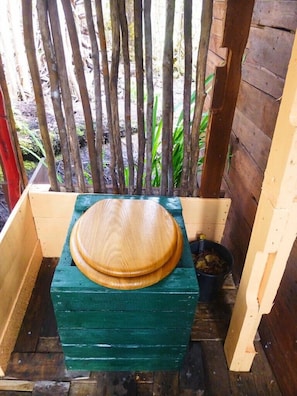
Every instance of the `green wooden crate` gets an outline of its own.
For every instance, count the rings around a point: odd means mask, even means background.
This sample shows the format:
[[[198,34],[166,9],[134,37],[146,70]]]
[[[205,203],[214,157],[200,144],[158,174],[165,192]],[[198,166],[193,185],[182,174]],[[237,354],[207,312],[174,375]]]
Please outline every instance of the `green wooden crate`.
[[[198,285],[182,215],[182,210],[179,198],[127,196],[96,194],[83,194],[78,196],[62,254],[52,282],[51,294],[67,368],[78,370],[146,370],[150,371],[161,370],[176,370],[181,366],[189,341],[193,319],[199,295]],[[172,214],[183,232],[184,246],[181,259],[174,271],[167,277],[155,285],[136,290],[118,290],[106,288],[91,281],[77,269],[72,260],[69,247],[70,233],[75,222],[89,207],[99,200],[108,198],[121,199],[151,199],[160,204]]]

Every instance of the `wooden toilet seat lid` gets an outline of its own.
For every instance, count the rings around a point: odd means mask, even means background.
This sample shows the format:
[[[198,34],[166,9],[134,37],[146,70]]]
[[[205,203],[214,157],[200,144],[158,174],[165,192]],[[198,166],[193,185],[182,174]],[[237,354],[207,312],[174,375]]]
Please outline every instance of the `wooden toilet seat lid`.
[[[123,289],[142,287],[155,283],[170,273],[179,261],[183,246],[181,231],[174,218],[159,204],[151,200],[105,199],[94,204],[82,215],[73,228],[70,239],[70,248],[73,259],[80,270],[92,280],[105,286]]]

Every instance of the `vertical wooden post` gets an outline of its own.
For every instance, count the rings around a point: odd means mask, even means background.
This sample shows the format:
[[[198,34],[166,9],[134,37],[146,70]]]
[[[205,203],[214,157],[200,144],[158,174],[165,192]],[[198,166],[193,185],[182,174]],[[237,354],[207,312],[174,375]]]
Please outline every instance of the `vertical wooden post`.
[[[229,369],[235,371],[249,371],[251,367],[255,353],[253,342],[262,315],[270,312],[284,271],[289,254],[297,234],[297,225],[296,221],[297,215],[297,37],[296,35],[279,113],[276,125],[258,207],[245,264],[234,309],[224,347]]]
[[[241,78],[241,67],[242,59],[249,33],[254,4],[254,0],[227,0],[227,7],[226,11],[224,33],[222,46],[228,49],[226,64],[216,69],[214,89],[210,117],[210,124],[207,139],[205,158],[204,163],[201,180],[200,196],[206,198],[218,198],[220,194],[220,189],[226,161],[232,125]],[[240,15],[240,23],[237,17]]]

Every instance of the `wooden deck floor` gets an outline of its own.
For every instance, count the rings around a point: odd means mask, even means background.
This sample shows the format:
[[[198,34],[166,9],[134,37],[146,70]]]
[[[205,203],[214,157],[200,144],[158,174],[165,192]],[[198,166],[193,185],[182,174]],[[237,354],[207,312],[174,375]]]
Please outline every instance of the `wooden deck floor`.
[[[34,290],[18,338],[7,369],[6,376],[0,379],[0,395],[35,395],[53,395],[88,396],[137,395],[174,396],[207,395],[214,396],[245,395],[249,396],[264,395],[281,395],[275,379],[267,361],[259,339],[255,343],[258,352],[250,373],[236,373],[228,371],[223,350],[223,342],[227,330],[236,291],[230,279],[226,283],[218,301],[206,304],[198,303],[189,349],[182,368],[179,372],[75,372],[66,370],[49,293],[50,284],[57,260],[53,259],[45,259],[42,264]]]

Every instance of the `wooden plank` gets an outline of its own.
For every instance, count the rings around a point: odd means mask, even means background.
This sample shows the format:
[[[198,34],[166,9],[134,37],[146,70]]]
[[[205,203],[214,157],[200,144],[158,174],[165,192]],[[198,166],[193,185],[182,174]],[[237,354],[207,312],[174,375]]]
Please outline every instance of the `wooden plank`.
[[[40,246],[36,232],[34,222],[28,197],[28,187],[23,193],[20,199],[13,210],[0,235],[1,264],[0,269],[0,280],[1,278],[0,297],[1,302],[0,311],[1,320],[0,323],[0,375],[4,375],[10,354],[14,346],[25,312],[39,268],[42,258]]]
[[[292,389],[297,389],[297,378],[295,375],[295,368],[297,365],[297,360],[295,336],[296,332],[296,317],[297,295],[296,290],[297,268],[296,264],[297,250],[297,240],[295,240],[280,287],[277,294],[274,306],[270,314],[263,316],[260,327],[261,342],[270,363],[273,368],[279,386],[284,394],[290,394]],[[283,351],[282,355],[278,351]]]
[[[158,312],[156,315],[156,311],[115,311],[104,309],[101,311],[94,311],[91,316],[89,311],[56,311],[56,316],[61,328],[65,327],[70,328],[131,328],[131,324],[135,328],[148,328],[163,327],[170,328],[174,327],[178,328],[181,322],[187,323],[192,320],[193,316],[192,312],[185,311],[181,311],[180,315],[176,315],[176,312]],[[162,315],[162,322],[160,319],[160,315]]]
[[[297,29],[297,3],[294,1],[285,1],[273,0],[269,1],[265,0],[258,0],[255,5],[254,9],[253,18],[252,22],[261,26],[267,26],[294,31]]]
[[[202,393],[205,388],[204,370],[202,357],[201,344],[197,342],[190,342],[186,356],[182,367],[179,374],[179,396],[184,395],[190,394],[195,395]]]
[[[40,336],[39,339],[36,351],[42,353],[50,353],[48,352],[62,353],[62,349],[58,335],[56,337],[46,336]]]
[[[242,181],[240,177],[243,172],[243,169],[247,169],[245,167],[241,167],[239,173],[237,173],[237,169],[232,165],[229,170],[228,177],[225,178],[225,182],[228,183],[229,188],[232,188],[233,192],[232,201],[233,206],[232,211],[230,210],[229,218],[230,224],[236,224],[240,220],[246,222],[247,226],[251,229],[253,225],[254,220],[257,208],[257,199],[252,193],[245,185],[243,181],[248,177],[245,174]],[[240,238],[236,238],[236,244],[238,239]],[[229,232],[233,232],[230,229]],[[256,194],[258,192],[255,190]],[[239,244],[242,242],[238,242]]]
[[[267,69],[263,68],[261,64],[255,64],[248,63],[249,58],[244,63],[242,70],[242,79],[251,85],[260,90],[268,94],[278,100],[280,99],[283,91],[284,79],[268,71]]]
[[[244,269],[230,325],[225,343],[225,352],[230,369],[236,371],[249,371],[255,354],[253,340],[262,316],[262,314],[270,312],[276,294],[293,244],[295,240],[297,230],[296,226],[297,208],[296,198],[297,170],[296,156],[297,152],[297,120],[296,116],[297,106],[297,37],[296,37],[288,70],[283,97],[277,121],[263,184],[262,190]]]
[[[78,194],[74,193],[62,193],[48,192],[48,185],[32,185],[29,195],[37,231],[41,244],[44,257],[60,257],[70,222],[76,198]],[[230,200],[214,201],[204,201],[199,198],[183,197],[181,200],[185,224],[189,238],[194,239],[198,230],[202,227],[207,229],[207,233],[211,239],[219,240],[223,233],[229,206],[230,206]],[[208,213],[208,205],[210,206],[212,217],[204,215],[200,218],[198,214],[194,214],[195,222],[192,215],[189,211],[194,210],[201,215],[203,209]],[[202,210],[198,207],[201,206]]]
[[[29,392],[33,391],[34,386],[34,382],[33,381],[29,381],[12,379],[0,379],[0,391],[10,391],[25,392]]]
[[[59,257],[63,247],[72,215],[76,198],[78,194],[74,193],[68,193],[48,192],[48,185],[33,185],[30,190],[29,196],[38,235],[41,242],[42,251],[44,257]]]
[[[94,358],[90,359],[80,358],[70,358],[66,355],[65,362],[68,370],[79,370],[102,371],[123,371],[124,368],[130,371],[150,371],[155,370],[156,372],[165,370],[170,371],[174,370],[176,371],[180,368],[181,364],[181,359],[177,358],[173,359],[163,358],[152,358],[148,357],[144,358],[142,357],[138,359],[134,358],[118,358],[106,359]]]
[[[245,197],[242,193],[242,198],[246,204],[248,199],[252,199],[256,203],[259,201],[264,174],[261,170],[253,160],[247,151],[245,147],[241,145],[237,138],[232,139],[232,159],[228,170],[229,170],[228,174],[226,178],[231,185],[235,185],[238,181],[241,185],[242,189],[245,190],[249,197]],[[250,211],[252,215],[254,211],[253,205],[249,205],[252,207],[247,208],[247,214],[244,215],[248,219],[251,217],[248,214]]]
[[[166,395],[179,396],[178,377],[178,372],[164,372],[160,371],[162,372],[155,372],[154,376],[153,395],[159,396]]]
[[[279,108],[279,102],[269,95],[257,89],[244,81],[241,82],[241,83],[237,101],[237,108],[240,112],[244,113],[246,118],[252,120],[256,127],[264,133],[270,138],[272,138],[275,125]]]
[[[260,395],[261,391],[264,395],[279,396],[283,394],[281,393],[274,374],[267,360],[265,352],[262,347],[260,341],[255,342],[255,347],[257,354],[254,360],[253,365],[251,370],[253,379],[255,383],[256,393]],[[290,377],[289,382],[290,383],[294,377],[294,375],[292,372],[292,377]],[[290,388],[293,389],[293,387]]]
[[[220,242],[222,237],[230,206],[231,200],[227,198],[225,199],[204,199],[187,197],[189,198],[181,198],[180,197],[183,209],[183,215],[189,240],[195,240],[197,234],[204,233],[208,239]]]
[[[208,341],[202,341],[201,344],[202,353],[204,365],[205,381],[205,389],[207,389],[208,394],[213,395],[228,396],[232,394],[230,386],[226,363],[224,353],[223,346],[221,342]]]
[[[43,260],[36,282],[36,286],[34,287],[28,307],[28,311],[30,314],[25,315],[14,350],[17,352],[32,352],[36,351],[42,326],[44,321],[45,315],[47,311],[47,307],[50,303],[49,293],[52,277],[58,260],[46,259],[48,260]]]
[[[245,63],[249,63],[253,65],[260,65],[261,67],[274,75],[278,76],[283,79],[285,78],[287,71],[287,66],[289,62],[294,38],[294,34],[288,31],[270,28],[261,26],[260,28],[252,26],[250,32],[247,55],[246,56]],[[280,63],[279,59],[283,59]]]
[[[28,379],[34,381],[48,380],[53,381],[62,381],[67,379],[67,374],[65,370],[64,357],[62,353],[19,353],[13,352],[10,359],[6,372],[6,376],[12,376],[17,378]]]
[[[235,153],[234,146],[243,146],[245,147],[248,153],[254,161],[255,163],[254,167],[258,167],[261,171],[263,176],[266,167],[271,144],[271,139],[258,128],[251,119],[247,118],[242,112],[236,109],[232,128],[234,132],[234,136],[231,142],[231,154],[232,152],[231,164],[232,166],[232,159]],[[263,179],[262,175],[261,179]]]
[[[70,388],[70,382],[65,382],[58,381],[60,382],[52,381],[39,381],[35,383],[34,388],[32,394],[32,396],[39,396],[44,394],[53,395],[65,396],[69,394],[68,393]]]
[[[82,396],[80,395],[96,396],[98,395],[97,382],[96,380],[82,379],[78,379],[80,380],[75,380],[71,381],[69,396]]]
[[[191,337],[191,341],[217,340],[216,341],[225,339],[227,332],[230,319],[232,306],[225,304],[220,304],[218,300],[218,302],[208,303],[200,303],[198,304],[192,328]],[[219,297],[223,298],[222,292]]]
[[[187,343],[186,341],[189,333],[187,329],[181,327],[177,329],[168,328],[170,329],[133,329],[135,328],[127,329],[121,329],[120,334],[119,331],[111,331],[111,329],[59,329],[60,337],[63,345],[63,340],[66,339],[67,341],[64,345],[81,345],[82,341],[86,344],[117,345],[144,345],[148,346],[159,345],[178,346],[185,347]]]
[[[95,372],[91,373],[91,378],[97,382],[97,391],[96,396],[115,395],[126,395],[124,394],[137,395],[137,390],[135,380],[133,373],[127,371],[113,372],[107,372],[101,371],[103,372]]]

